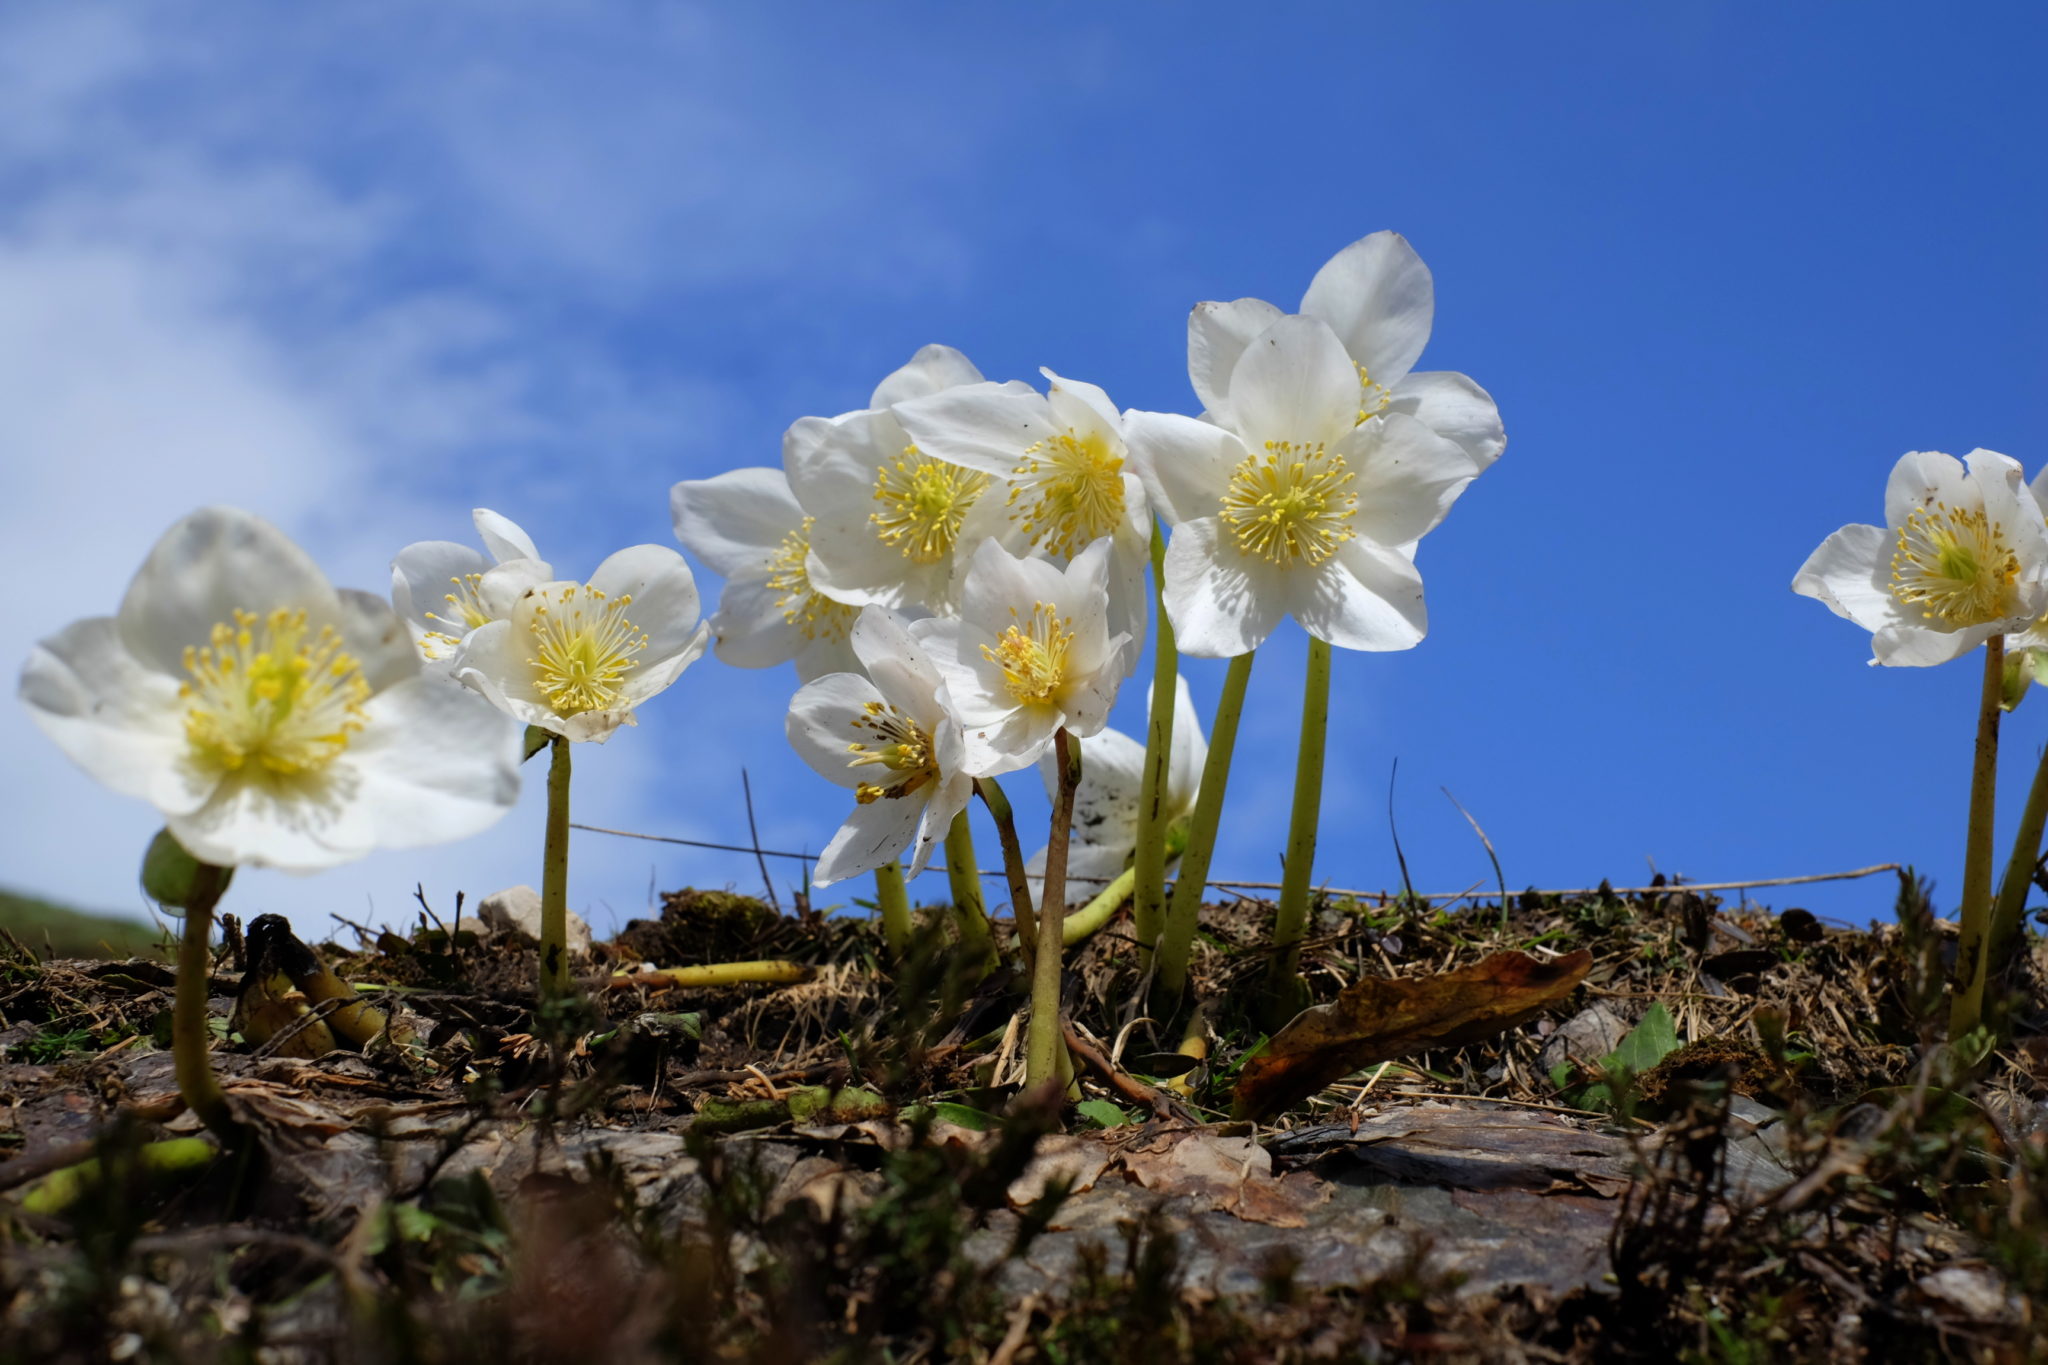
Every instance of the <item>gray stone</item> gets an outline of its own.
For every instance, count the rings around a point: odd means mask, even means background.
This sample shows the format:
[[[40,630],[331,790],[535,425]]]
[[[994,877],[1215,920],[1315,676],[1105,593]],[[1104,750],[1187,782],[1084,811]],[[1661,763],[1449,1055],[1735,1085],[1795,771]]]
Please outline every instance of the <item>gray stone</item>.
[[[484,898],[478,909],[478,917],[492,937],[514,930],[536,940],[540,938],[541,916],[541,896],[530,885],[519,885],[498,892]],[[586,922],[572,910],[566,913],[566,946],[571,954],[589,954],[592,946],[592,931]]]
[[[1626,1036],[1631,1026],[1603,1004],[1596,1003],[1583,1010],[1557,1029],[1546,1042],[1540,1057],[1540,1065],[1545,1074],[1561,1063],[1572,1061],[1587,1065],[1614,1051]]]

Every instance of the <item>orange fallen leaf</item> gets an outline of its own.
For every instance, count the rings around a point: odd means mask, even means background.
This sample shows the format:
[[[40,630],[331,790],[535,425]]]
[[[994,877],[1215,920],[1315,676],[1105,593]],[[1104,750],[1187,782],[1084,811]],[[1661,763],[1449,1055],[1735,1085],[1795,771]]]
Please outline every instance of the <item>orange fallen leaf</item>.
[[[1429,977],[1401,979],[1365,978],[1344,989],[1336,1001],[1305,1010],[1272,1036],[1266,1048],[1244,1064],[1234,1092],[1234,1111],[1238,1117],[1260,1119],[1275,1114],[1339,1079],[1367,1066],[1430,1048],[1474,1042],[1520,1024],[1570,992],[1583,980],[1591,965],[1591,952],[1582,950],[1548,963],[1519,952],[1499,952],[1476,964]]]

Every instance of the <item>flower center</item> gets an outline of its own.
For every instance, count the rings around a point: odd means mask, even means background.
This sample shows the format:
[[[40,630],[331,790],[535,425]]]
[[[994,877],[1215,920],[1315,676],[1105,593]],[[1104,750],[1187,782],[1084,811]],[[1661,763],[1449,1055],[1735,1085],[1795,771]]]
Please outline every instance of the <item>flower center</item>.
[[[1919,606],[1923,618],[1940,621],[1950,628],[1965,628],[2011,617],[2018,609],[2016,585],[2020,561],[1982,509],[1959,509],[1937,502],[1914,510],[1897,531],[1897,547],[1891,561],[1891,593],[1902,604]]]
[[[364,727],[370,690],[357,660],[343,650],[341,637],[331,625],[310,630],[305,611],[278,609],[265,616],[237,609],[232,624],[216,623],[206,647],[186,647],[182,662],[190,678],[178,689],[187,706],[183,728],[195,758],[209,768],[232,773],[252,764],[266,772],[287,776],[321,769],[347,748],[351,736]]]
[[[806,567],[809,539],[816,518],[806,516],[800,529],[787,533],[771,559],[767,585],[779,594],[775,603],[787,623],[797,628],[806,639],[840,640],[847,637],[859,609],[831,599],[815,589]]]
[[[1385,386],[1373,380],[1365,366],[1359,364],[1357,368],[1361,389],[1361,398],[1356,423],[1360,425],[1383,412],[1392,401],[1391,391]]]
[[[939,777],[932,739],[912,718],[892,704],[871,700],[850,724],[869,738],[849,743],[849,767],[879,766],[885,770],[887,782],[863,783],[855,788],[857,802],[864,805],[882,798],[894,799],[909,795]]]
[[[1019,704],[1041,704],[1052,700],[1066,680],[1068,653],[1075,635],[1053,605],[1041,602],[1035,605],[1028,620],[1008,626],[994,647],[981,645],[982,656],[1000,667],[1007,690]]]
[[[919,565],[933,565],[950,556],[967,511],[992,478],[988,475],[931,459],[910,444],[896,460],[880,468],[873,496],[880,508],[869,516],[879,538]]]
[[[1115,532],[1124,512],[1123,458],[1113,453],[1099,432],[1078,438],[1071,430],[1028,447],[1017,465],[1007,499],[1011,517],[1048,556],[1069,557],[1093,540]]]
[[[527,661],[537,670],[537,686],[556,712],[565,716],[612,707],[619,700],[621,680],[637,665],[633,656],[647,647],[650,639],[623,614],[633,599],[628,593],[611,600],[601,591],[586,585],[568,585],[551,602],[544,598],[535,604],[531,631],[537,655]]]
[[[1268,441],[1262,452],[1246,456],[1233,472],[1224,497],[1221,518],[1231,528],[1242,551],[1286,567],[1320,565],[1357,534],[1350,523],[1358,501],[1348,488],[1355,479],[1342,455],[1327,452],[1321,443],[1305,445]]]
[[[481,573],[451,577],[454,591],[443,596],[448,607],[447,614],[428,613],[427,618],[450,629],[427,632],[421,639],[422,654],[430,660],[439,660],[451,656],[468,633],[494,619],[483,606],[480,595]]]

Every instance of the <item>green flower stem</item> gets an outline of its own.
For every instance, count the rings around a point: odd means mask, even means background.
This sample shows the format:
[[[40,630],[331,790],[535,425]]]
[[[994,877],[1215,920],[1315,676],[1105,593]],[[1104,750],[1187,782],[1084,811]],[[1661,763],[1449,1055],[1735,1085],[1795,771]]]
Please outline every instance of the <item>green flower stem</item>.
[[[1035,961],[1032,965],[1031,1013],[1026,1043],[1026,1086],[1033,1087],[1060,1076],[1060,1055],[1065,1049],[1060,1026],[1061,979],[1066,872],[1074,795],[1079,778],[1080,758],[1079,744],[1061,726],[1054,738],[1059,774],[1048,837]]]
[[[2044,829],[2048,829],[2048,748],[2043,750],[1991,917],[1988,963],[2004,964],[2014,951],[2034,871],[2040,856]]]
[[[1063,925],[1063,943],[1070,947],[1084,940],[1104,927],[1128,898],[1133,897],[1139,867],[1135,864],[1125,869],[1100,893],[1084,907],[1066,916]],[[1177,821],[1167,825],[1164,850],[1168,864],[1184,852],[1187,841],[1187,825]],[[1149,944],[1145,954],[1149,958]]]
[[[1168,779],[1171,764],[1178,658],[1173,629],[1163,600],[1164,536],[1156,521],[1152,531],[1151,555],[1155,593],[1154,670],[1145,765],[1142,780],[1132,896],[1134,933],[1139,945],[1140,973],[1149,967],[1166,916],[1165,871],[1169,856],[1166,846]]]
[[[1033,910],[1025,863],[1017,836],[1012,809],[996,780],[991,777],[975,779],[975,789],[996,824],[1010,892],[1013,920],[1022,954],[1027,964],[1035,958],[1037,925]]]
[[[1186,987],[1190,957],[1222,809],[1235,740],[1254,655],[1248,652],[1231,660],[1211,732],[1210,746],[1187,844],[1159,944],[1156,981],[1158,991],[1171,1008],[1176,1010]]]
[[[906,886],[900,862],[892,858],[875,869],[876,898],[886,945],[892,957],[900,962],[908,956],[914,931]]]
[[[543,999],[567,996],[571,988],[567,947],[567,881],[569,846],[569,792],[571,772],[571,740],[556,734],[551,741],[541,906],[540,963],[540,992]]]
[[[1991,888],[1997,742],[2003,685],[2004,636],[1995,634],[1985,644],[1985,669],[1974,757],[1961,910],[1961,925],[1950,1018],[1950,1040],[1959,1040],[1981,1024],[1988,958],[1986,950],[1992,910]]]
[[[1298,992],[1300,945],[1306,926],[1312,868],[1316,847],[1325,760],[1331,667],[1331,645],[1313,636],[1309,642],[1289,840],[1273,933],[1274,954],[1270,963],[1269,995],[1273,1004],[1291,1017]]]
[[[971,828],[966,809],[962,809],[952,820],[945,841],[948,881],[963,952],[992,967],[997,957],[993,934],[988,921],[979,882],[979,874]]]
[[[174,1071],[179,1090],[189,1109],[228,1146],[238,1145],[246,1135],[243,1125],[233,1117],[210,1061],[211,1032],[208,1021],[208,1001],[211,970],[211,935],[214,907],[232,876],[231,870],[199,862],[199,874],[184,908],[173,1009]]]

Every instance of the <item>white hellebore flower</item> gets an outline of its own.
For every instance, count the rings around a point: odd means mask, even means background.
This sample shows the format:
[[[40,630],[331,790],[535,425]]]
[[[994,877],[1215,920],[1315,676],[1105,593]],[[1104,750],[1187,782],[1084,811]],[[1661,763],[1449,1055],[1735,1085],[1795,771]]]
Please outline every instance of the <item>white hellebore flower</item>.
[[[1068,869],[1069,899],[1082,887],[1101,888],[1123,873],[1130,864],[1137,846],[1146,746],[1144,740],[1107,727],[1098,734],[1080,741],[1083,758],[1080,782],[1075,794]],[[1193,814],[1208,750],[1185,677],[1177,678],[1172,740],[1163,810],[1166,825]],[[1038,764],[1049,797],[1056,798],[1058,775],[1057,756],[1049,751]],[[1043,873],[1046,851],[1041,847],[1027,863],[1035,888]]]
[[[1793,581],[1794,592],[1819,599],[1834,612],[1873,632],[1873,664],[1922,667],[1952,660],[1996,635],[2029,631],[2048,610],[2048,523],[2034,493],[2024,484],[2018,461],[1980,448],[1960,460],[1940,452],[1908,452],[1893,468],[1885,494],[1886,526],[1848,525],[1833,534],[1810,556]]]
[[[784,439],[784,466],[794,495],[809,520],[806,571],[809,583],[833,599],[854,604],[945,611],[956,600],[956,554],[968,512],[994,481],[991,475],[934,457],[918,448],[890,409],[894,404],[962,386],[983,384],[983,376],[958,350],[929,344],[875,388],[869,408],[831,418],[805,417],[791,426]],[[1028,394],[1028,385],[1012,384],[1009,389]]]
[[[1325,321],[1336,333],[1357,369],[1359,419],[1391,412],[1404,413],[1465,449],[1483,470],[1502,454],[1506,441],[1497,408],[1486,391],[1468,377],[1457,372],[1412,372],[1433,329],[1433,277],[1403,235],[1383,230],[1351,244],[1326,263],[1313,278],[1296,312]],[[1237,361],[1259,334],[1284,315],[1273,303],[1248,299],[1197,304],[1189,319],[1189,367],[1192,384],[1213,419],[1228,427],[1229,396]]]
[[[1364,407],[1356,364],[1328,323],[1302,314],[1273,320],[1235,359],[1225,402],[1212,402],[1209,422],[1168,414],[1129,412],[1125,432],[1156,505],[1174,527],[1165,562],[1164,600],[1182,654],[1225,658],[1251,652],[1290,614],[1316,638],[1352,650],[1399,650],[1418,644],[1427,629],[1421,580],[1412,560],[1416,546],[1484,465],[1472,452],[1407,412]]]
[[[1060,566],[1098,539],[1112,538],[1111,625],[1141,646],[1149,607],[1146,579],[1150,548],[1151,512],[1144,486],[1129,460],[1120,413],[1100,387],[1062,378],[1047,369],[1048,391],[1043,395],[1016,385],[975,384],[896,404],[893,412],[920,452],[931,457],[994,477],[995,482],[967,509],[956,550],[963,561],[991,538],[1018,556],[1037,554]]]
[[[863,611],[851,631],[851,647],[868,674],[836,673],[808,682],[794,697],[785,727],[792,746],[822,777],[854,790],[857,805],[820,855],[814,878],[820,886],[872,870],[914,848],[909,876],[917,876],[971,795],[973,780],[963,769],[964,741],[939,670],[894,613],[871,606]]]
[[[356,859],[379,847],[407,847],[463,838],[496,822],[517,798],[520,729],[474,696],[426,673],[405,628],[385,601],[366,593],[334,589],[307,555],[270,524],[239,510],[208,507],[181,520],[151,549],[115,616],[80,620],[37,645],[23,669],[19,692],[35,722],[82,768],[113,790],[154,804],[177,841],[196,858],[218,866],[265,866],[306,873]]]
[[[978,777],[1013,771],[1035,762],[1062,726],[1078,738],[1101,731],[1120,685],[1135,664],[1138,653],[1127,634],[1110,632],[1107,620],[1111,542],[1105,537],[1086,548],[1063,570],[1042,559],[1016,557],[992,540],[981,544],[964,574],[958,617],[921,620],[909,626],[911,634],[930,654],[942,674],[965,733],[968,771]]]
[[[670,492],[675,535],[688,551],[726,580],[716,612],[709,622],[718,658],[738,667],[763,668],[794,660],[801,681],[859,668],[848,639],[860,609],[824,595],[811,581],[808,567],[811,531],[816,521],[798,504],[783,470],[756,467],[734,470],[709,479],[677,482]]]
[[[405,621],[424,659],[446,673],[464,637],[487,622],[505,617],[525,586],[551,579],[554,573],[521,527],[493,510],[473,509],[473,522],[489,554],[458,543],[441,541],[418,542],[404,548],[394,559],[392,571],[392,604],[401,619]],[[528,566],[524,575],[500,575],[494,583],[496,601],[484,600],[483,578],[494,566],[520,560]]]
[[[527,561],[509,561],[485,574],[479,591],[485,601],[497,600],[503,579],[522,585],[507,618],[486,623],[469,633],[454,661],[454,676],[514,718],[573,741],[605,741],[618,726],[635,724],[634,709],[672,684],[706,647],[709,627],[699,623],[699,600],[692,574],[679,553],[664,546],[642,545],[621,550],[604,560],[586,584],[567,580],[530,584]]]

